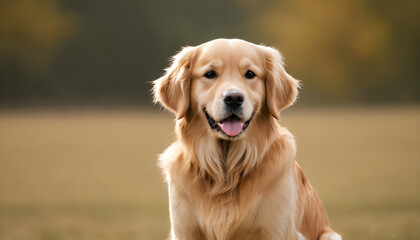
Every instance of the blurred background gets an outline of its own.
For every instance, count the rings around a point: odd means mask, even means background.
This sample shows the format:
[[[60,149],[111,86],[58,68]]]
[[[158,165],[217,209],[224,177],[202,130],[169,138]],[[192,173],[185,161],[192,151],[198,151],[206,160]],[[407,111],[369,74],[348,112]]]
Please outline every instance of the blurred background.
[[[150,82],[162,75],[170,57],[185,45],[197,45],[216,38],[239,38],[276,47],[284,54],[288,72],[303,83],[297,104],[283,113],[281,124],[287,126],[297,138],[298,160],[325,204],[333,226],[346,239],[420,239],[420,2],[415,0],[395,1],[350,0],[336,1],[327,0],[315,1],[292,0],[196,1],[191,0],[165,1],[127,0],[115,1],[46,0],[1,0],[0,5],[0,239],[46,239],[166,239],[169,231],[168,206],[166,188],[155,158],[173,139],[173,117],[151,103]]]

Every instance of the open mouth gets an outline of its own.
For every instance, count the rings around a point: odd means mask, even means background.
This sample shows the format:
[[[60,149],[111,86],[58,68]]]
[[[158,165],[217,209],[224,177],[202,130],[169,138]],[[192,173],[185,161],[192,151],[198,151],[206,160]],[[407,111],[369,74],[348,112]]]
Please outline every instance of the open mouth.
[[[218,122],[213,119],[206,110],[206,108],[203,109],[203,110],[210,126],[211,128],[223,133],[224,134],[230,137],[235,137],[245,131],[252,119],[254,114],[251,115],[250,119],[245,122],[242,122],[239,117],[234,114],[231,115],[223,120]]]

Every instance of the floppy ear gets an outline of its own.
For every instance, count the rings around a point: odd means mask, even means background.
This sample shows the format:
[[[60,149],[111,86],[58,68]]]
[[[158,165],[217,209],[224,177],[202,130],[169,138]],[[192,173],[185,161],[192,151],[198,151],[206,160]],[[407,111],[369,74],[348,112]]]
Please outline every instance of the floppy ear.
[[[191,69],[191,62],[195,52],[196,47],[184,47],[181,51],[172,58],[172,63],[170,67],[166,69],[166,74],[153,82],[154,103],[159,102],[165,107],[176,114],[176,119],[181,119],[186,113],[188,109],[190,100]]]
[[[279,115],[280,111],[286,108],[294,103],[297,97],[298,93],[299,81],[295,79],[291,76],[285,71],[284,66],[283,60],[281,54],[276,49],[269,47],[261,46],[264,52],[266,76],[265,86],[266,90],[266,97],[268,108],[272,116],[279,120]]]

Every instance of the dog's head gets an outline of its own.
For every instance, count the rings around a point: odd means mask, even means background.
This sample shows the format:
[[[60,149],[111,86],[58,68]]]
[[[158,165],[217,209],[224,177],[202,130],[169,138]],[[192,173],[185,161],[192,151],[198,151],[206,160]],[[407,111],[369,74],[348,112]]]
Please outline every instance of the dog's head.
[[[239,39],[217,39],[195,47],[186,47],[173,57],[172,65],[167,69],[165,75],[154,81],[153,89],[155,100],[176,114],[177,120],[189,115],[189,120],[200,121],[219,137],[225,139],[232,140],[241,138],[256,116],[265,112],[278,119],[281,110],[291,105],[296,100],[297,94],[298,82],[285,71],[282,57],[278,51],[269,47],[253,44]]]

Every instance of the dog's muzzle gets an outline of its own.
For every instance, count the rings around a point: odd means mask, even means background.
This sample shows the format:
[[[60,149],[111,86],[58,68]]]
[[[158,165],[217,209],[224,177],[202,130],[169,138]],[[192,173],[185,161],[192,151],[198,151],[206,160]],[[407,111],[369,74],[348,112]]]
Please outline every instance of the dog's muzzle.
[[[251,116],[247,121],[243,122],[240,119],[237,115],[233,114],[232,114],[228,117],[218,122],[213,119],[207,111],[206,108],[203,108],[203,111],[211,128],[222,133],[223,134],[231,138],[237,137],[238,136],[246,130],[250,123],[254,115],[254,112]]]

